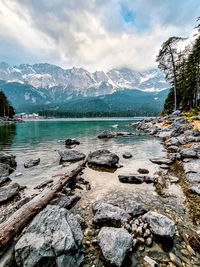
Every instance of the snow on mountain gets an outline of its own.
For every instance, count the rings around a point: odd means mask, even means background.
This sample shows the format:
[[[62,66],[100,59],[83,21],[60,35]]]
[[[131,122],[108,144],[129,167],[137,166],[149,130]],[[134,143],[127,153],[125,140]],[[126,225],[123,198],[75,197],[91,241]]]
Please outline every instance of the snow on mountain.
[[[12,83],[21,85],[20,90],[20,94],[23,94],[23,98],[26,103],[36,103],[44,101],[46,103],[64,103],[70,101],[75,97],[94,97],[111,94],[118,91],[128,89],[134,90],[135,89],[147,92],[158,92],[168,88],[170,86],[165,82],[163,74],[158,69],[154,69],[142,72],[135,71],[127,68],[113,69],[107,72],[99,71],[92,73],[82,68],[64,69],[60,67],[46,63],[30,65],[28,64],[22,64],[18,66],[11,66],[3,62],[0,65],[0,80],[1,80],[7,83]],[[8,86],[10,89],[12,86]]]

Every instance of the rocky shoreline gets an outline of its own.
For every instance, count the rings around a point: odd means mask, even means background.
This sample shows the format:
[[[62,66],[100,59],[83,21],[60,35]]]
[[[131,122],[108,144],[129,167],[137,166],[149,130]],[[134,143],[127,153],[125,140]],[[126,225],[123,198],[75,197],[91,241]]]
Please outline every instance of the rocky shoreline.
[[[90,211],[91,221],[84,214],[85,210],[83,206],[78,206],[81,197],[75,191],[84,187],[86,192],[91,190],[90,182],[84,179],[81,173],[67,183],[49,204],[35,216],[33,220],[13,242],[9,251],[2,256],[1,266],[106,266],[199,266],[200,256],[199,246],[200,242],[198,228],[191,229],[190,234],[180,233],[176,223],[170,215],[158,212],[127,196],[123,201],[123,205],[111,202],[111,197],[91,204],[86,213]],[[148,170],[143,167],[138,169],[138,173],[119,175],[118,178],[121,183],[136,184],[152,184],[161,197],[167,197],[165,189],[167,183],[179,183],[182,187],[191,206],[195,204],[197,207],[194,213],[193,221],[198,227],[199,219],[200,171],[200,132],[184,119],[180,111],[169,116],[153,119],[146,119],[130,126],[138,130],[138,135],[149,134],[163,139],[163,144],[167,152],[167,157],[148,159],[160,166],[160,170],[152,176],[148,174]],[[1,177],[0,198],[0,223],[5,222],[10,215],[29,201],[35,196],[23,197],[23,191],[27,190],[16,183],[9,181],[8,175],[15,170],[16,164],[15,156],[1,153],[0,158]],[[111,169],[121,168],[118,155],[104,149],[91,152],[87,158],[88,167],[94,168]],[[69,148],[59,151],[60,163],[64,165],[70,162],[77,162],[86,158],[85,154],[73,148],[81,143],[74,139],[67,139],[66,144]],[[105,131],[97,137],[105,139],[114,138],[118,136],[129,136],[134,133]],[[46,188],[52,188],[55,179],[49,179],[36,187],[41,192]],[[40,163],[40,159],[31,159],[23,164],[25,168],[33,168]],[[173,244],[179,239],[179,250]],[[162,249],[152,250],[158,243]],[[129,159],[132,155],[128,153],[124,158]]]

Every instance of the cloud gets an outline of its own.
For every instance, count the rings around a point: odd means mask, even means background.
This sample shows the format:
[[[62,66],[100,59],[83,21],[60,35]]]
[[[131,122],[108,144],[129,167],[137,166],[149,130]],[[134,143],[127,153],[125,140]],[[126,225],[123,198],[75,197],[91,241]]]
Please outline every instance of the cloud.
[[[0,0],[0,18],[1,22],[0,33],[1,47],[3,50],[4,58],[10,63],[22,63],[47,62],[59,65],[63,67],[68,68],[73,66],[86,68],[90,70],[108,70],[115,67],[127,67],[138,70],[143,70],[148,68],[155,67],[155,58],[162,43],[171,35],[180,35],[187,36],[192,30],[195,24],[195,20],[198,16],[200,11],[199,0],[170,0],[166,1],[160,0],[75,0],[47,0]],[[11,54],[13,59],[8,55],[8,49],[13,49]]]

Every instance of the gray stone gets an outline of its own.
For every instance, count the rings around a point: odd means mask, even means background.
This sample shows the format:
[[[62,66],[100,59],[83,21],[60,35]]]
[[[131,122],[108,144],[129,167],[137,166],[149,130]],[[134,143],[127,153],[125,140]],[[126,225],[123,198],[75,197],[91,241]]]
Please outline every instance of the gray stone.
[[[180,110],[176,110],[172,113],[172,117],[176,117],[181,115],[181,111]]]
[[[185,171],[185,173],[193,172],[196,173],[200,173],[200,167],[199,169],[200,163],[200,159],[192,159],[188,162],[183,162],[183,166]]]
[[[104,227],[103,227],[99,233],[98,236],[98,241],[103,255],[106,260],[107,261],[111,264],[118,266],[122,266],[124,260],[127,254],[127,253],[132,246],[132,241],[133,241],[132,237],[128,232],[128,231],[122,228]]]
[[[186,149],[182,149],[180,152],[181,157],[184,158],[197,158],[197,152],[195,151],[191,148],[184,148]]]
[[[196,184],[192,186],[189,188],[189,191],[190,193],[200,195],[200,184]]]
[[[65,144],[66,146],[79,145],[80,143],[77,139],[73,138],[75,139],[71,139],[69,138],[65,140]]]
[[[167,150],[168,148],[168,152],[169,151],[173,153],[179,152],[179,147],[177,146],[172,145],[168,146]]]
[[[83,236],[80,224],[78,223],[73,214],[63,208],[53,205],[49,205],[37,215],[25,231],[24,235],[19,239],[15,247],[15,258],[18,266],[31,266],[39,265],[42,260],[46,262],[49,260],[53,261],[53,259],[57,261],[58,266],[72,266],[68,264],[63,265],[66,261],[65,257],[69,256],[70,262],[76,262],[77,265],[71,265],[74,266],[79,266],[82,260],[82,256],[80,252],[82,241]]]
[[[8,164],[10,167],[16,167],[17,165],[16,161],[15,160],[16,157],[12,155],[2,152],[0,152],[0,163]]]
[[[158,157],[160,158],[154,158],[149,160],[153,163],[155,163],[161,165],[161,164],[165,164],[169,165],[173,163],[173,160],[168,158],[162,157]]]
[[[116,135],[119,136],[130,136],[134,134],[130,132],[129,132],[117,132]]]
[[[15,196],[19,193],[19,184],[15,183],[10,183],[9,185],[2,187],[0,187],[0,203],[4,202],[10,199]]]
[[[11,181],[10,178],[6,177],[0,177],[0,186],[9,181]]]
[[[123,183],[140,184],[144,182],[149,183],[155,183],[155,178],[145,175],[131,174],[129,175],[118,175],[119,181]]]
[[[165,164],[161,164],[160,167],[162,169],[169,169],[170,168],[169,165]]]
[[[75,194],[74,195],[64,196],[59,197],[54,199],[49,203],[52,205],[56,205],[63,208],[70,209],[79,201],[81,197],[79,195]]]
[[[11,172],[10,165],[4,163],[0,163],[0,178],[3,177],[8,177]]]
[[[200,183],[200,173],[192,173],[190,172],[186,174],[186,180],[191,183]]]
[[[93,210],[94,214],[93,223],[97,225],[106,225],[119,226],[124,224],[128,222],[131,218],[131,216],[124,210],[111,204],[110,204],[100,201],[93,203]]]
[[[123,152],[123,157],[126,159],[128,159],[132,157],[132,154],[129,152],[125,152],[124,154]]]
[[[77,161],[84,159],[86,156],[85,154],[80,152],[76,150],[70,149],[64,149],[66,150],[61,150],[58,152],[61,158],[61,161],[66,161],[70,162]]]
[[[151,230],[155,235],[167,238],[173,238],[175,231],[175,223],[170,219],[166,216],[151,211],[143,215],[143,220],[149,224]]]
[[[173,137],[172,137],[169,139],[168,140],[166,143],[167,146],[179,146],[180,144],[179,140],[177,138]]]
[[[171,183],[178,183],[179,182],[179,178],[174,176],[169,176],[169,179]]]
[[[28,168],[38,165],[40,161],[40,158],[36,158],[38,159],[32,159],[28,160],[24,163],[24,167],[27,168]]]
[[[126,205],[126,212],[130,214],[133,217],[137,217],[141,215],[142,215],[147,212],[146,209],[143,208],[141,204],[136,202],[137,201],[133,201],[129,200],[128,202],[127,200],[125,207]]]
[[[108,150],[98,150],[89,154],[88,159],[88,163],[94,165],[106,167],[116,167],[116,165],[119,161],[119,157],[116,154],[112,153]]]
[[[108,130],[104,130],[104,131],[100,133],[97,137],[101,139],[102,138],[114,138],[116,135],[117,134],[113,132]]]

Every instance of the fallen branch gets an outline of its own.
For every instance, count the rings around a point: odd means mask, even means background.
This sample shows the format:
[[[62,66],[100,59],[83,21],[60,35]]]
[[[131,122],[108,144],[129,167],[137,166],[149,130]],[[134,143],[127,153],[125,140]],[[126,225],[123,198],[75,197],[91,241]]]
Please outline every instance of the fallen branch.
[[[32,220],[34,216],[46,206],[54,197],[57,192],[61,190],[64,185],[71,179],[77,175],[82,169],[85,165],[87,161],[87,158],[81,162],[77,167],[68,174],[64,176],[62,176],[59,180],[55,182],[51,188],[48,188],[43,191],[38,195],[35,197],[30,201],[24,205],[9,217],[7,220],[0,224],[0,248],[2,248],[6,246],[10,240],[12,240],[17,234],[21,232],[26,225]]]

